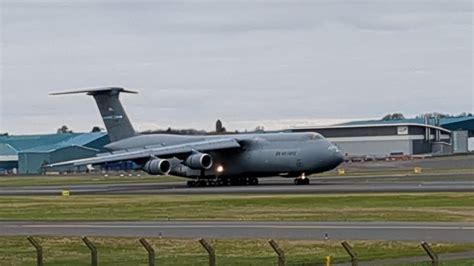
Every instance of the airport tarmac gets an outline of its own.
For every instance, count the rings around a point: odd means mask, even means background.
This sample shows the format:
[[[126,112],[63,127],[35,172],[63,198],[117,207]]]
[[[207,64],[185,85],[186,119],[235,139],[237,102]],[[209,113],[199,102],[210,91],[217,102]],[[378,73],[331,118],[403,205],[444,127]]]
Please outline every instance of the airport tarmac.
[[[447,178],[434,175],[407,176],[397,175],[342,177],[335,177],[313,178],[310,185],[294,185],[292,179],[276,178],[261,179],[261,184],[254,186],[208,187],[188,188],[184,182],[160,183],[107,184],[97,184],[46,186],[6,186],[0,188],[0,195],[58,195],[64,190],[69,190],[72,195],[83,195],[112,194],[116,195],[151,194],[227,194],[232,193],[236,194],[251,193],[273,194],[304,193],[365,193],[388,192],[474,192],[474,180],[471,174],[463,174],[451,175]]]
[[[474,224],[464,223],[438,223],[416,222],[265,222],[243,221],[161,221],[139,222],[12,222],[0,222],[0,236],[14,235],[89,236],[159,237],[176,238],[264,238],[287,239],[304,239],[323,240],[327,238],[335,240],[389,240],[412,241],[453,242],[473,242],[474,236]]]

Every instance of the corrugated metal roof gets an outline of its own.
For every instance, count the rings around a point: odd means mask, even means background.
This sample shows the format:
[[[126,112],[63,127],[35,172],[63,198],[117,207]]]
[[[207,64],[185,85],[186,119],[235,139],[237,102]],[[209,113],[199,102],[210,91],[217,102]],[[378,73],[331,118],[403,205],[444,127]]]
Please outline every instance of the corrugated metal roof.
[[[0,155],[2,156],[17,155],[17,150],[16,150],[10,145],[6,143],[0,143]]]
[[[468,116],[466,117],[459,117],[445,118],[441,118],[440,121],[441,125],[455,123],[461,122],[470,121],[474,122],[474,116]]]
[[[14,161],[18,161],[18,153],[11,145],[4,143],[0,143],[0,162],[7,162]]]
[[[368,127],[366,128],[373,127],[380,127],[401,126],[415,126],[426,127],[440,130],[447,133],[451,133],[451,131],[445,128],[431,125],[416,123],[374,123],[354,124],[350,124],[346,123],[348,124],[342,124],[329,126],[317,127],[310,127],[294,128],[289,131],[311,130],[323,129],[344,128],[361,128]],[[395,121],[399,121],[401,120],[397,120]]]
[[[78,133],[66,133],[62,134],[58,134],[38,135],[24,135],[4,136],[0,136],[0,143],[6,143],[12,146],[18,151],[29,149],[35,147],[44,145],[48,145],[60,142],[73,137],[79,135]]]
[[[382,124],[392,124],[411,123],[424,124],[424,119],[422,118],[413,118],[409,119],[405,119],[387,120],[376,120],[356,121],[339,124],[342,125],[361,125]],[[450,125],[449,124],[467,121],[473,120],[472,121],[474,124],[474,117],[472,116],[470,117],[459,117],[441,118],[440,121],[440,126]],[[430,125],[434,125],[434,120],[430,118],[429,123]]]
[[[83,149],[99,152],[99,150],[80,145],[76,145],[66,144],[63,142],[61,143],[59,143],[51,145],[47,145],[35,147],[34,148],[21,151],[20,153],[46,153],[51,152],[70,147],[79,147]]]
[[[93,133],[64,133],[60,134],[38,135],[29,135],[7,136],[0,136],[0,143],[4,143],[9,145],[19,152],[26,151],[35,151],[39,152],[50,151],[67,146],[82,146],[92,142],[106,135],[106,133],[100,132],[95,132]]]
[[[66,140],[65,140],[57,144],[72,145],[85,145],[94,141],[106,135],[106,133],[100,132],[95,132],[91,133],[88,133],[80,134]]]

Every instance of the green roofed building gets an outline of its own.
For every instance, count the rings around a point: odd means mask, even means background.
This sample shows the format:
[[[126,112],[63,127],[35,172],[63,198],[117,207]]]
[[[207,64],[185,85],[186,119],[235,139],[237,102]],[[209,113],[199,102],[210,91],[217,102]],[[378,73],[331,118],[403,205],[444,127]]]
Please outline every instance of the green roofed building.
[[[34,135],[0,136],[0,170],[11,170],[16,168],[20,174],[41,174],[45,164],[88,157],[93,156],[103,151],[103,146],[109,143],[108,134],[101,132],[95,132],[93,133],[66,133],[58,134]]]
[[[16,150],[10,145],[6,143],[0,143],[0,172],[1,172],[19,167],[18,166],[18,159],[17,150]]]

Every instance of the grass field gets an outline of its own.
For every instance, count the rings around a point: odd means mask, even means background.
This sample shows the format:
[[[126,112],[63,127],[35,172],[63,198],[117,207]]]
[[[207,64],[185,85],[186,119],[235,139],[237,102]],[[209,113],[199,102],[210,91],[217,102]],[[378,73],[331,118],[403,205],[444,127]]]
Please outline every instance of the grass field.
[[[185,182],[185,179],[179,177],[169,176],[154,176],[144,175],[138,176],[135,174],[131,176],[125,175],[124,176],[114,175],[107,176],[101,175],[69,175],[35,176],[10,176],[0,177],[0,186],[41,186],[56,185],[60,186],[88,184],[119,184],[142,183],[152,183],[175,182]]]
[[[265,239],[245,240],[234,240],[210,240],[216,251],[217,265],[276,265],[276,256]],[[332,256],[335,263],[348,262],[350,258],[337,241],[278,240],[277,242],[284,251],[287,259],[287,265],[323,265],[326,256]],[[147,240],[155,247],[157,265],[207,265],[207,254],[196,240],[170,239],[157,239],[151,238]],[[145,251],[135,238],[103,238],[95,237],[90,239],[98,248],[99,265],[146,265],[147,256]],[[36,237],[43,247],[45,265],[88,265],[90,258],[89,252],[79,237]],[[355,241],[351,243],[358,254],[361,261],[368,260],[417,256],[426,256],[423,250],[419,247],[419,243],[409,242]],[[24,237],[0,237],[0,257],[1,265],[33,265],[35,258],[35,251]],[[436,253],[459,252],[473,250],[474,244],[437,244],[432,246]],[[422,264],[409,264],[413,265],[424,265]]]
[[[440,262],[439,266],[473,266],[474,264],[474,259],[466,259],[464,260],[459,260]],[[430,262],[416,262],[418,263],[401,264],[397,266],[432,266],[432,263]]]
[[[175,220],[256,220],[335,221],[449,221],[474,222],[474,193],[403,193],[381,194],[335,194],[313,195],[145,195],[109,196],[73,196],[68,197],[54,196],[0,196],[0,220],[133,220],[137,221],[170,219]]]

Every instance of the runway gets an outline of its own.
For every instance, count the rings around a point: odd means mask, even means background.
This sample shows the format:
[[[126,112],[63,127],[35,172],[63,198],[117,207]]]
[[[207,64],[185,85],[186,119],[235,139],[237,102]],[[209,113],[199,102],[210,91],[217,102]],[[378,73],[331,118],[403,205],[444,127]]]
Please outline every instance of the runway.
[[[144,183],[122,184],[96,184],[74,185],[44,186],[6,186],[0,188],[0,195],[60,195],[61,191],[65,190],[69,190],[71,195],[100,195],[108,194],[112,195],[159,194],[287,194],[291,193],[298,194],[309,194],[313,193],[317,194],[328,193],[366,193],[391,192],[474,192],[474,181],[466,180],[454,180],[426,181],[425,176],[423,180],[415,180],[409,179],[405,180],[398,176],[393,177],[384,177],[386,180],[374,180],[363,177],[338,179],[332,180],[328,178],[321,180],[313,179],[311,185],[293,185],[291,180],[283,179],[276,180],[276,179],[263,180],[260,185],[254,186],[210,187],[188,188],[183,182],[167,183]],[[389,181],[390,178],[396,178],[396,181]]]
[[[474,224],[464,223],[435,223],[395,222],[276,222],[228,221],[153,221],[151,222],[0,222],[0,235],[4,236],[13,235],[40,235],[63,236],[111,236],[144,237],[193,238],[264,238],[287,239],[301,239],[324,240],[326,235],[329,239],[338,240],[384,240],[450,242],[474,242]]]

